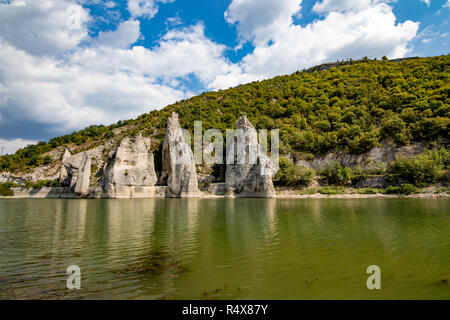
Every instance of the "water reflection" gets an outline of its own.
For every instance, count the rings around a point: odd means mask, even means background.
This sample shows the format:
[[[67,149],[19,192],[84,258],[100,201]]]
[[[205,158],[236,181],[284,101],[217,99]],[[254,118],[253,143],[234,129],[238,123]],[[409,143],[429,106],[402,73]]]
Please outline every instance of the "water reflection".
[[[25,200],[0,200],[0,298],[59,298],[170,299],[174,298],[215,299],[259,298],[263,299],[292,298],[373,298],[364,286],[366,278],[365,269],[370,264],[380,265],[387,278],[383,280],[384,288],[376,298],[450,298],[448,288],[437,285],[442,280],[449,279],[450,221],[448,200],[392,199],[333,200],[217,199],[191,199],[72,200],[26,199]],[[65,288],[65,270],[69,264],[78,264],[82,271],[82,291],[69,293]]]

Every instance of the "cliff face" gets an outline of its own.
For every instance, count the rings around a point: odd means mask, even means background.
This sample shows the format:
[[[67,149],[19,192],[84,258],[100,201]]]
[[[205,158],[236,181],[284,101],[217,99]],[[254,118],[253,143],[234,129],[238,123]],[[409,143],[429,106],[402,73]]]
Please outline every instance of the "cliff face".
[[[172,113],[172,116],[168,120],[167,129],[162,151],[162,157],[163,179],[167,179],[167,183],[170,193],[176,196],[181,196],[188,197],[194,195],[199,192],[196,168],[192,151],[190,147],[185,141],[181,129],[177,113]]]
[[[127,198],[150,197],[192,197],[201,196],[203,192],[216,195],[225,195],[231,197],[275,197],[275,191],[272,179],[274,173],[274,165],[259,144],[257,131],[247,117],[243,116],[235,122],[236,130],[232,140],[227,139],[226,154],[227,164],[221,167],[225,172],[225,183],[212,183],[218,175],[223,175],[223,170],[216,171],[216,176],[197,173],[197,168],[190,145],[183,136],[177,113],[173,113],[167,122],[167,128],[164,142],[162,146],[162,170],[160,182],[163,182],[164,186],[155,186],[158,180],[155,170],[154,156],[151,151],[151,139],[140,135],[124,137],[116,147],[104,144],[72,155],[67,149],[60,153],[60,160],[51,166],[42,166],[23,175],[0,174],[0,182],[14,182],[22,185],[26,181],[35,181],[36,177],[52,180],[58,179],[62,188],[40,192],[30,192],[33,197],[86,197]],[[358,166],[364,167],[379,163],[388,166],[397,156],[413,157],[431,146],[428,142],[415,143],[399,147],[392,143],[386,142],[360,155],[354,155],[339,151],[316,157],[312,160],[297,160],[296,165],[317,169],[336,162],[343,166],[354,168]],[[357,187],[383,188],[388,185],[386,178],[381,176],[374,176],[358,182]],[[203,186],[202,192],[199,189],[199,180]],[[21,194],[29,194],[24,190],[20,190]],[[442,145],[448,149],[448,144]]]
[[[272,174],[273,166],[267,155],[263,154],[257,138],[257,132],[246,116],[244,116],[236,121],[236,129],[233,139],[233,146],[227,146],[227,159],[234,159],[232,164],[227,164],[225,180],[227,188],[227,193],[231,196],[236,195],[240,195],[264,197],[275,197],[275,190],[272,181]]]
[[[111,153],[105,168],[105,178],[104,188],[108,196],[116,198],[131,197],[135,194],[142,193],[144,190],[151,194],[153,193],[153,186],[155,186],[157,179],[154,166],[154,160],[153,155],[150,150],[150,138],[144,138],[140,133],[137,137],[127,137],[123,139],[117,149]]]
[[[89,150],[72,155],[66,148],[60,160],[58,179],[62,187],[54,192],[50,190],[39,193],[43,196],[54,197],[58,195],[65,197],[97,197],[120,198],[155,197],[189,197],[202,196],[197,183],[200,179],[203,183],[206,177],[197,175],[197,170],[192,151],[189,144],[184,140],[177,113],[173,113],[167,122],[166,136],[162,148],[162,169],[161,180],[166,182],[166,186],[155,186],[157,179],[153,155],[151,151],[151,140],[139,134],[135,136],[123,138],[117,147],[111,149],[107,158],[103,156],[107,150],[107,146],[101,145]],[[236,123],[237,130],[235,137],[242,144],[236,143],[232,150],[234,154],[234,163],[226,166],[225,183],[221,183],[210,186],[203,191],[212,194],[245,197],[275,197],[275,192],[272,180],[273,166],[270,160],[262,151],[258,141],[256,130],[246,117],[241,117]],[[243,164],[240,156],[242,154],[246,155]],[[244,138],[241,142],[239,133],[243,133]],[[248,162],[253,153],[254,162]],[[21,194],[27,195],[26,190],[20,190]],[[253,149],[254,153],[248,152]]]
[[[79,170],[75,184],[74,193],[82,196],[86,196],[89,194],[89,190],[91,171],[91,158],[88,152],[83,152],[83,156],[80,165]]]

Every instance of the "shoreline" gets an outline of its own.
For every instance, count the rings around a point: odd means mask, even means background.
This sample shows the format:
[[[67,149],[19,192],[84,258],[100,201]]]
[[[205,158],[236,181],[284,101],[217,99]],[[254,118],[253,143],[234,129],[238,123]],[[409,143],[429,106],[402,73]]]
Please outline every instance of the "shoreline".
[[[158,192],[148,196],[142,194],[134,196],[110,197],[100,194],[89,197],[85,197],[79,196],[69,191],[65,188],[58,188],[44,187],[40,189],[26,188],[12,188],[14,192],[14,196],[0,196],[0,199],[76,199],[145,199],[184,198],[209,199],[224,199],[247,198],[274,199],[374,199],[378,198],[393,199],[398,198],[433,199],[445,199],[450,198],[450,194],[445,192],[439,193],[432,193],[400,194],[386,194],[378,193],[372,194],[354,193],[323,194],[319,193],[307,194],[296,193],[294,190],[289,192],[278,190],[275,197],[263,197],[244,195],[236,195],[230,196],[223,194],[214,194],[204,192],[186,197],[179,197],[165,196],[163,192]]]

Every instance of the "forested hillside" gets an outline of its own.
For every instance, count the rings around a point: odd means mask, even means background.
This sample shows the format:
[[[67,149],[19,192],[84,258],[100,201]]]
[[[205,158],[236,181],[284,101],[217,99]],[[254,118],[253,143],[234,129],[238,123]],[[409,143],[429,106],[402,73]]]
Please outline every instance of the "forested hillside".
[[[348,153],[359,154],[366,152],[384,140],[392,141],[398,145],[408,144],[412,141],[445,141],[449,138],[450,120],[450,55],[430,58],[408,59],[402,61],[372,60],[345,61],[297,72],[291,75],[281,76],[269,80],[259,81],[222,91],[204,93],[195,97],[172,104],[163,109],[144,114],[133,120],[120,121],[110,126],[91,126],[83,130],[18,150],[15,155],[7,155],[0,158],[0,171],[22,171],[54,161],[48,152],[57,147],[66,145],[75,146],[79,151],[107,141],[119,141],[121,137],[139,132],[152,137],[152,149],[158,151],[164,138],[166,121],[173,110],[179,113],[182,127],[192,130],[195,120],[203,120],[203,129],[216,128],[223,131],[227,128],[234,128],[234,123],[241,115],[246,115],[256,128],[280,129],[282,153],[289,154],[294,158],[309,158],[335,150],[343,150]]]

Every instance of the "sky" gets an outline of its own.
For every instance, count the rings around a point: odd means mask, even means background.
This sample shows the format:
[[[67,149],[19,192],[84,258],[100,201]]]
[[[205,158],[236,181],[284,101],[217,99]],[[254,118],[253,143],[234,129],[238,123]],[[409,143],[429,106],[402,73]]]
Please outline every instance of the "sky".
[[[78,130],[93,124],[109,124],[134,117],[206,91],[225,89],[241,84],[287,74],[322,63],[339,60],[382,57],[433,56],[449,53],[450,31],[449,20],[450,0],[194,0],[0,0],[0,152],[11,153],[26,145]]]

